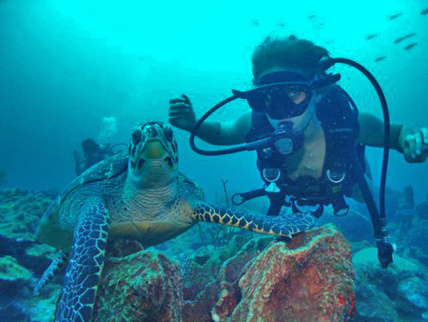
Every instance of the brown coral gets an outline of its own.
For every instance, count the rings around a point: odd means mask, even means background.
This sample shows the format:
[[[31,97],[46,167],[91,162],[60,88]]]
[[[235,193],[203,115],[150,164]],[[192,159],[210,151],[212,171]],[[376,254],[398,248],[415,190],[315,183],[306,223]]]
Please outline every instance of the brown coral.
[[[227,283],[222,286],[226,289],[213,311],[213,319],[218,320],[247,321],[337,321],[347,319],[353,310],[355,302],[353,287],[354,273],[351,263],[351,252],[349,244],[333,225],[328,225],[298,236],[288,245],[282,242],[276,242],[266,249],[248,266],[238,284],[240,292],[230,292],[231,283]],[[239,298],[227,299],[227,297],[239,295]],[[238,303],[235,308],[231,307],[232,303]]]

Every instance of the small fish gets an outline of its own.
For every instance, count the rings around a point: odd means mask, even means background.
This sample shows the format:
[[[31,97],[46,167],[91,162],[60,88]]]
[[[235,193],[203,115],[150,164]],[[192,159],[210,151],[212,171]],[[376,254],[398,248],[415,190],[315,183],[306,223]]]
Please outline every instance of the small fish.
[[[404,46],[404,50],[409,50],[419,44],[417,43],[413,43],[411,44],[410,44],[405,47]]]
[[[381,56],[377,58],[373,61],[375,62],[379,62],[382,61],[388,57],[386,56]]]
[[[254,18],[251,22],[252,25],[256,27],[259,27],[260,25],[260,24],[259,20],[255,19]]]
[[[428,13],[428,8],[426,9],[425,9],[419,14],[423,15],[427,15]]]
[[[412,37],[413,36],[417,34],[415,33],[412,33],[408,34],[404,36],[397,38],[394,42],[394,44],[397,44],[408,38]]]
[[[378,34],[370,34],[366,36],[365,39],[368,40],[372,39],[378,36]]]
[[[309,15],[308,18],[311,19],[315,18],[317,16],[315,15]]]
[[[388,20],[389,18],[389,20],[393,20],[401,16],[402,14],[403,13],[399,13],[394,15],[389,16]]]

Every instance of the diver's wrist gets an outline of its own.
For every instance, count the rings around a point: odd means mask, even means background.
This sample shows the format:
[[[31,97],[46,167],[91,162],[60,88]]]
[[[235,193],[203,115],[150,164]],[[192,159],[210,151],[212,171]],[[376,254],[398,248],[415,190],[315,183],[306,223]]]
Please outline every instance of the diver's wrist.
[[[220,130],[220,122],[204,122],[200,127],[196,133],[196,136],[206,142],[213,144],[220,144],[221,135]],[[189,132],[191,132],[194,127],[193,125]]]
[[[408,135],[411,135],[415,133],[416,132],[409,128],[404,125],[401,125],[398,134],[396,150],[400,152],[401,153],[403,153],[405,148],[405,140]]]
[[[193,129],[197,122],[196,120],[192,122],[190,122],[182,129],[186,131],[188,132],[192,132]]]

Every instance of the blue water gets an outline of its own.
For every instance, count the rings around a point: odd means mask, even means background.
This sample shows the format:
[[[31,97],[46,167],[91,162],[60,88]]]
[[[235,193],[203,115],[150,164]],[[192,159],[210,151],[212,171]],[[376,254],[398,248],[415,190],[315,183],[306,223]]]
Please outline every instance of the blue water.
[[[75,177],[72,151],[80,149],[80,142],[89,137],[110,143],[127,142],[131,128],[137,123],[155,120],[167,121],[168,99],[186,93],[193,101],[198,115],[229,94],[232,87],[243,89],[251,87],[251,69],[250,60],[252,48],[268,34],[286,35],[293,33],[328,48],[333,57],[348,57],[362,63],[377,77],[385,92],[390,108],[392,120],[417,128],[428,125],[427,103],[428,63],[426,56],[428,49],[428,15],[419,14],[428,6],[427,1],[360,1],[356,4],[344,4],[340,1],[306,1],[304,5],[280,1],[239,1],[229,4],[224,1],[203,4],[197,1],[173,2],[147,5],[137,1],[107,2],[95,1],[1,0],[0,5],[0,165],[7,172],[1,188],[17,187],[34,191],[60,189]],[[251,189],[260,186],[253,153],[246,153],[225,157],[205,157],[194,154],[188,147],[188,134],[178,130],[181,170],[201,185],[212,200],[222,193],[222,180],[227,180],[230,191]],[[408,184],[414,186],[417,201],[424,200],[428,190],[428,164],[409,165],[397,152],[391,152],[388,185],[398,191]],[[355,71],[337,68],[343,73],[342,84],[356,100],[360,109],[381,116],[381,111],[376,97],[368,82]],[[237,103],[214,117],[219,120],[233,119],[248,109],[243,103]],[[379,175],[381,150],[369,148],[368,156],[376,179]],[[395,39],[410,33],[417,34],[398,44],[393,43]],[[403,48],[416,41],[418,45],[409,50]],[[383,61],[375,62],[379,56],[387,56]],[[114,122],[102,122],[106,118],[113,118]],[[391,16],[399,13],[400,17],[390,20]],[[367,41],[367,35],[378,35]]]

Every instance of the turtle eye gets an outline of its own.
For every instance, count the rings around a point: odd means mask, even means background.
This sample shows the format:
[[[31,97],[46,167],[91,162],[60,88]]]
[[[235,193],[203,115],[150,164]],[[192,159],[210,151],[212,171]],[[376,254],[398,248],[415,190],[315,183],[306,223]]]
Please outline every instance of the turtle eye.
[[[165,126],[164,129],[163,128],[165,138],[170,142],[172,142],[173,138],[173,131],[171,127],[172,126]]]
[[[132,133],[132,141],[133,145],[137,145],[141,140],[142,135],[140,131],[137,130]]]

